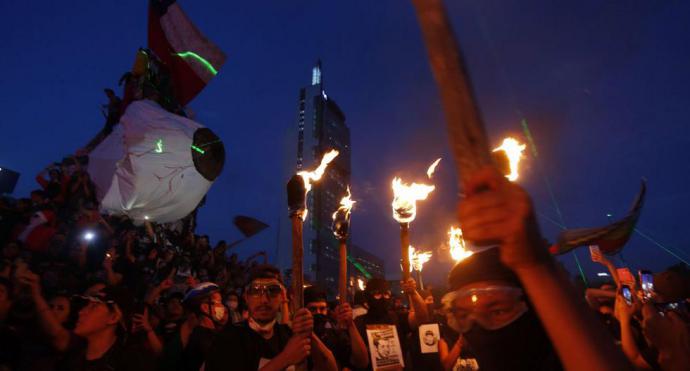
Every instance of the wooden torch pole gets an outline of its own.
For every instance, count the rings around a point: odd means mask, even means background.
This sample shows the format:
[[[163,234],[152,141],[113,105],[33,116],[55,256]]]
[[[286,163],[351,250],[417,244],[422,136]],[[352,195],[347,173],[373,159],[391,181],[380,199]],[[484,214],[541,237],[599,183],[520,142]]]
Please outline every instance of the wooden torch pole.
[[[339,239],[339,252],[340,256],[339,267],[339,295],[341,304],[346,303],[348,298],[348,285],[347,262],[347,244],[346,239]]]
[[[410,246],[409,239],[409,223],[400,223],[400,229],[401,227],[400,235],[401,243],[402,265],[402,279],[404,283],[410,278],[410,270],[409,247]]]
[[[303,265],[303,221],[300,214],[291,215],[292,229],[292,246],[293,250],[292,261],[292,280],[294,300],[293,303],[293,312],[304,306],[303,297],[304,286]]]

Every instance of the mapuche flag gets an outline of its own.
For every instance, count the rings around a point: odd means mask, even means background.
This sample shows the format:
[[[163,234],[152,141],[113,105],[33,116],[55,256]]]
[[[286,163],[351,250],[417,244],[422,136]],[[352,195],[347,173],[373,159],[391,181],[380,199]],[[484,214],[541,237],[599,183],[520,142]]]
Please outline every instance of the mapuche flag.
[[[646,184],[644,179],[641,184],[641,188],[629,213],[623,218],[611,224],[601,227],[566,230],[560,234],[557,244],[551,246],[550,251],[553,254],[562,254],[580,246],[598,245],[603,254],[612,255],[618,253],[628,241],[635,227],[640,215],[646,192]]]
[[[148,46],[169,70],[173,85],[173,92],[178,103],[184,106],[196,96],[217,73],[226,60],[225,54],[214,44],[204,36],[201,32],[190,20],[175,0],[151,0],[149,8],[148,41]]]

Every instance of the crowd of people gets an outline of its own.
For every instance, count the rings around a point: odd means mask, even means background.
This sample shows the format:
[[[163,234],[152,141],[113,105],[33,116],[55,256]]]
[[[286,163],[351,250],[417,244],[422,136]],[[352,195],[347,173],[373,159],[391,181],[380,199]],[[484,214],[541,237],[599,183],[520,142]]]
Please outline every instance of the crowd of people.
[[[296,308],[279,269],[268,264],[262,252],[242,261],[228,250],[228,244],[220,240],[213,248],[208,236],[195,235],[194,215],[175,223],[135,225],[125,217],[101,215],[94,187],[80,158],[71,157],[45,168],[36,178],[40,188],[21,200],[3,199],[0,204],[0,370],[283,370],[287,369],[346,370],[404,369],[409,370],[623,370],[627,369],[690,370],[689,294],[688,269],[682,266],[654,275],[654,290],[621,279],[612,263],[602,254],[594,259],[610,268],[614,283],[580,292],[544,247],[528,194],[490,168],[476,175],[458,209],[465,238],[473,241],[498,243],[500,247],[473,254],[455,265],[448,276],[448,288],[441,293],[418,289],[413,278],[401,283],[402,295],[393,295],[389,282],[378,276],[367,281],[365,290],[336,302],[317,284],[304,289],[304,308]]]

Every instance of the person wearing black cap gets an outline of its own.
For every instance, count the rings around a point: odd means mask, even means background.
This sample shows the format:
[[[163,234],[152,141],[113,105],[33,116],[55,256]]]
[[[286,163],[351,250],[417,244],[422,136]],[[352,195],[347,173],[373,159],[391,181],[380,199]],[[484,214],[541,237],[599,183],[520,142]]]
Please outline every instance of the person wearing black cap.
[[[482,370],[550,370],[563,368],[577,370],[625,370],[631,367],[611,336],[600,323],[549,254],[542,241],[529,195],[519,186],[507,180],[493,168],[488,167],[479,171],[465,186],[466,197],[459,204],[459,217],[465,239],[478,246],[495,245],[499,247],[474,254],[457,264],[450,273],[448,281],[450,291],[443,300],[448,311],[449,324],[459,331],[474,353]]]
[[[392,295],[389,284],[385,279],[376,277],[369,280],[366,285],[365,292],[365,298],[368,309],[367,313],[355,319],[355,324],[362,338],[367,339],[367,325],[395,325],[396,327],[401,347],[400,354],[405,355],[406,353],[405,344],[404,340],[412,330],[417,328],[419,325],[428,321],[428,316],[426,304],[416,288],[416,282],[412,279],[402,283],[402,288],[404,292],[410,300],[412,309],[405,315],[401,315],[391,309],[392,299]],[[371,361],[367,368],[361,369],[372,370]],[[372,349],[369,349],[369,354],[371,355]],[[367,348],[369,348],[368,342],[366,342]]]
[[[310,312],[305,307],[296,311],[292,323],[292,328],[277,322],[277,316],[286,297],[286,291],[277,268],[269,265],[259,265],[251,271],[244,293],[244,298],[248,307],[249,319],[232,326],[228,326],[217,336],[205,365],[205,371],[222,371],[230,369],[243,370],[283,370],[297,364],[307,361],[312,365],[314,370],[337,371],[337,365],[332,353],[313,333],[313,320]]]
[[[28,270],[16,277],[22,285],[28,288],[36,309],[36,313],[42,330],[47,334],[54,349],[64,354],[56,369],[61,370],[147,370],[155,368],[154,357],[149,353],[129,345],[126,341],[131,324],[133,300],[127,291],[121,287],[94,285],[82,296],[74,297],[84,305],[79,312],[75,328],[71,331],[64,327],[56,318],[43,295],[39,276]]]
[[[75,328],[65,350],[65,356],[58,366],[57,370],[149,370],[156,367],[153,356],[149,353],[140,348],[128,347],[126,341],[128,330],[131,326],[131,317],[133,309],[133,300],[129,294],[124,288],[110,286],[92,295],[79,297],[85,301],[85,306],[79,311],[79,315]]]
[[[305,306],[312,313],[314,324],[314,332],[319,339],[332,351],[340,368],[346,367],[351,368],[363,368],[367,366],[368,362],[368,356],[365,344],[354,323],[352,309],[348,303],[343,303],[338,305],[335,310],[336,323],[328,317],[329,311],[326,292],[317,286],[310,286],[304,289],[304,300]]]

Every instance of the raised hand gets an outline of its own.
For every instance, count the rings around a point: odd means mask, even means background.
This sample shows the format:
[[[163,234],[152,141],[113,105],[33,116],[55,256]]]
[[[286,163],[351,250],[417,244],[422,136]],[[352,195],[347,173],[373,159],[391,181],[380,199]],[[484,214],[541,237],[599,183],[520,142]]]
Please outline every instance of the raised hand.
[[[306,336],[310,335],[313,330],[313,320],[311,312],[305,308],[299,308],[295,313],[292,324],[292,328],[293,332],[297,335]]]
[[[408,295],[413,295],[416,293],[417,289],[416,282],[413,278],[410,278],[405,281],[401,281],[401,287],[404,293]]]
[[[345,327],[353,324],[354,319],[353,318],[353,314],[351,306],[347,303],[342,303],[336,307],[336,315],[337,321],[341,326]]]
[[[510,182],[494,168],[486,167],[478,172],[466,185],[466,198],[459,203],[459,217],[464,237],[480,245],[500,244],[500,255],[503,263],[513,269],[527,268],[541,263],[550,259],[547,248],[543,243],[533,211],[532,203],[528,194],[519,186]]]

